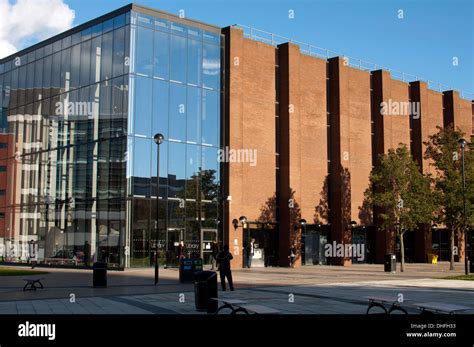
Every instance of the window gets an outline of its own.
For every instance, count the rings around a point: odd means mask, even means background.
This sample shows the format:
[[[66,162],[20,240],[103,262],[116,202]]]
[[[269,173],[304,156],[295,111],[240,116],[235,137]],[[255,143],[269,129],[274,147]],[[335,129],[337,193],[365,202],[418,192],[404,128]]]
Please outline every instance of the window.
[[[121,28],[114,31],[114,35],[113,58],[113,76],[119,76],[124,73],[125,53],[125,28]]]
[[[78,87],[80,82],[80,63],[81,51],[81,47],[80,45],[76,45],[72,47],[71,56],[71,80],[70,85],[73,89]],[[46,70],[48,63],[47,59],[46,61],[45,59],[45,73],[44,78],[46,81]]]
[[[169,125],[169,138],[175,140],[186,141],[186,86],[178,84],[170,83]]]
[[[8,148],[8,144],[6,143],[0,143],[0,149],[3,149]]]
[[[6,166],[0,165],[0,172],[6,172]]]
[[[186,83],[186,38],[181,36],[171,35],[171,39],[170,62],[170,80]]]
[[[187,83],[190,84],[197,85],[195,86],[201,85],[201,68],[202,64],[201,60],[202,54],[202,49],[201,42],[196,40],[188,39],[188,43],[187,73],[188,74],[187,79]]]
[[[196,87],[188,86],[187,89],[187,126],[187,141],[189,142],[200,143],[201,133],[201,89]]]
[[[71,56],[71,52],[70,48],[63,50],[61,54],[61,75],[60,82],[61,88],[65,88],[66,82],[67,79],[69,83],[70,78],[70,70]],[[66,76],[66,74],[69,74],[69,76]]]
[[[101,81],[111,78],[112,72],[112,60],[113,38],[113,32],[108,32],[102,36],[101,65]]]
[[[168,146],[169,150],[168,157],[170,159],[168,162],[168,196],[178,198],[184,198],[184,192],[185,182],[184,184],[186,165],[186,145],[180,143],[168,142]]]
[[[160,31],[156,31],[154,34],[154,71],[153,75],[165,79],[169,79],[169,34]]]
[[[218,92],[203,89],[202,114],[202,143],[205,144],[217,146],[219,145],[219,99]]]
[[[80,85],[83,86],[88,85],[90,80],[90,58],[91,44],[91,40],[84,42],[81,45],[81,57],[80,78]]]
[[[0,212],[0,219],[5,219],[5,213],[4,212]]]
[[[100,36],[93,38],[91,42],[91,52],[90,50],[91,58],[91,64],[90,79],[89,83],[91,84],[96,83],[100,81],[100,74],[97,76],[98,72],[100,73],[100,68],[101,64],[100,60],[101,52],[101,46],[102,38],[103,37]]]
[[[153,64],[153,30],[147,28],[141,27],[137,27],[136,54],[136,59],[135,72],[149,76],[153,75],[152,74]]]
[[[134,134],[139,135],[150,137],[153,135],[151,134],[152,124],[151,120],[152,114],[152,84],[153,80],[147,77],[137,76],[135,83],[135,101],[134,99],[135,108],[134,121],[135,119],[134,128]]]
[[[220,47],[212,44],[204,43],[203,46],[203,64],[202,68],[203,72],[203,86],[209,88],[217,90],[219,89],[220,69]]]
[[[169,83],[164,81],[153,79],[153,106],[152,129],[152,135],[159,133],[163,134],[167,140],[168,136],[168,113],[169,91]]]
[[[200,185],[200,178],[201,156],[201,146],[188,144],[186,147],[186,198],[191,199],[197,199],[199,198],[198,194],[199,190],[198,189]]]
[[[134,195],[145,196],[150,196],[150,181],[151,173],[150,160],[144,160],[141,158],[151,158],[151,147],[152,139],[147,139],[135,137],[134,142],[134,170],[133,174],[134,180]]]

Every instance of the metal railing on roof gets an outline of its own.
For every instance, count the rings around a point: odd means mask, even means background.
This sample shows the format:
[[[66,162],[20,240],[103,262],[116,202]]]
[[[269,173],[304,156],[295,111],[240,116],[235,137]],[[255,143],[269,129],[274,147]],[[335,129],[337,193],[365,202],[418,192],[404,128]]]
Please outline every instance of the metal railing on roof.
[[[400,71],[382,66],[378,64],[361,59],[345,55],[331,50],[295,40],[270,32],[239,24],[232,25],[242,30],[245,37],[253,40],[258,41],[275,46],[288,42],[299,46],[301,53],[323,59],[327,59],[339,56],[346,60],[348,66],[364,71],[368,72],[381,69],[390,72],[392,78],[398,80],[405,82],[422,81],[426,83],[428,88],[435,91],[442,92],[448,90],[453,90],[458,92],[462,98],[469,100],[474,100],[474,93],[456,89],[438,82],[422,78],[419,76]]]

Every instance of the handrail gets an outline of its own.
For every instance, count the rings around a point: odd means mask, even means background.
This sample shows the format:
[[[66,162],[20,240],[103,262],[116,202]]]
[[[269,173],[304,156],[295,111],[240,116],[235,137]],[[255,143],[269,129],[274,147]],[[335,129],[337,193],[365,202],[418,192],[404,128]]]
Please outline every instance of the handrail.
[[[301,53],[319,58],[326,59],[333,57],[340,56],[347,59],[348,65],[363,71],[372,71],[380,69],[390,72],[393,79],[399,80],[405,82],[422,81],[426,83],[429,89],[440,92],[448,90],[453,90],[458,92],[461,98],[469,100],[474,100],[474,92],[470,92],[453,88],[438,82],[422,78],[417,75],[411,74],[382,66],[378,64],[357,58],[338,53],[334,51],[292,39],[270,32],[254,28],[253,27],[240,24],[236,24],[232,26],[242,30],[245,37],[257,41],[269,44],[273,46],[288,42],[299,46]]]

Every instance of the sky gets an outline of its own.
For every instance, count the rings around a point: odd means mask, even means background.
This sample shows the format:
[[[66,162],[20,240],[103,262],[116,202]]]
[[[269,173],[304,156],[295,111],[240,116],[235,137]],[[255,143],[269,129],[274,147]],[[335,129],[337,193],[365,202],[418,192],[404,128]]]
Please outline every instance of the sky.
[[[222,27],[234,24],[246,25],[334,51],[338,53],[376,63],[382,66],[418,76],[424,80],[436,81],[452,88],[474,93],[474,0],[238,0],[138,0],[139,4],[176,14],[183,10],[186,17]],[[0,58],[17,50],[130,3],[130,0],[0,0]]]

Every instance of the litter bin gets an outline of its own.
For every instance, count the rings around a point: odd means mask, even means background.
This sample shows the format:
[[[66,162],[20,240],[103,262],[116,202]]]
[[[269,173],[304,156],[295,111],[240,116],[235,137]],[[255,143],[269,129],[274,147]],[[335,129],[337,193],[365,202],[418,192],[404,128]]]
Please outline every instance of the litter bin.
[[[97,262],[93,264],[93,286],[94,288],[99,287],[103,287],[103,288],[107,287],[107,263],[101,262]]]
[[[216,272],[210,271],[201,271],[195,273],[194,277],[195,291],[195,306],[197,311],[207,311],[207,313],[215,313],[217,310],[218,304],[217,300],[211,300],[218,297],[217,282],[217,276]]]
[[[394,254],[386,254],[385,256],[384,267],[384,271],[386,272],[390,272],[395,273],[396,271],[396,255]]]

